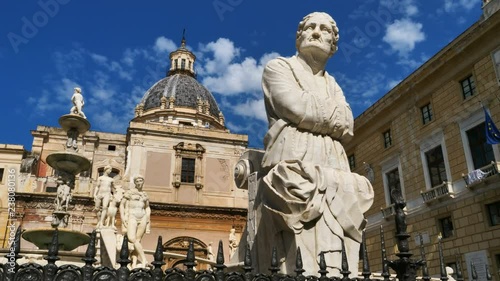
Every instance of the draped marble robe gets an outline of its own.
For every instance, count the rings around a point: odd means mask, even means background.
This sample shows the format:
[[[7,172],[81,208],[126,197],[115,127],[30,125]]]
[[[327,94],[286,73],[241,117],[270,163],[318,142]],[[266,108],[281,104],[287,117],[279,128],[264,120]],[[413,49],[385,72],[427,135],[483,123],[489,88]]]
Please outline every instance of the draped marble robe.
[[[260,187],[262,193],[264,226],[267,238],[261,232],[259,239],[267,239],[264,243],[260,241],[259,247],[277,246],[283,271],[292,275],[295,265],[295,258],[297,246],[301,248],[303,262],[306,274],[317,275],[320,252],[324,252],[331,276],[339,276],[341,265],[341,250],[343,241],[347,251],[349,268],[353,275],[357,274],[361,237],[366,221],[363,215],[373,203],[373,188],[366,178],[350,171],[348,160],[341,142],[352,136],[353,126],[353,116],[341,89],[333,77],[324,72],[323,77],[314,76],[310,70],[305,69],[295,56],[290,58],[278,58],[269,62],[265,68],[262,81],[265,104],[269,122],[269,129],[264,139],[265,151],[262,167],[265,174]]]

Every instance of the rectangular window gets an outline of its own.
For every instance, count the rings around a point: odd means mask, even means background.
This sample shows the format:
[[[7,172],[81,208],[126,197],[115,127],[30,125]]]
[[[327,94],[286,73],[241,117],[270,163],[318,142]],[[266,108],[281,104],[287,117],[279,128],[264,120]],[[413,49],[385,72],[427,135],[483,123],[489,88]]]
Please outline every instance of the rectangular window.
[[[433,120],[433,115],[431,105],[430,103],[429,103],[421,107],[422,119],[424,125],[428,123]]]
[[[355,155],[353,154],[352,154],[348,156],[348,160],[351,171],[352,170],[356,167],[355,159]]]
[[[453,270],[453,274],[451,276],[455,278],[456,280],[457,276],[457,263],[455,262],[448,262],[447,261],[446,266],[452,268]]]
[[[116,151],[116,146],[114,145],[108,145],[108,151]]]
[[[462,88],[463,98],[465,99],[472,96],[476,93],[476,89],[472,74],[470,76],[460,82]]]
[[[497,80],[497,81],[500,85],[500,50],[496,50],[496,51],[492,53],[493,60],[495,67],[496,74]]]
[[[386,178],[387,188],[387,192],[389,193],[390,203],[393,204],[394,202],[392,196],[391,197],[392,190],[396,189],[400,189],[401,191],[401,185],[399,176],[399,172],[398,168],[396,168],[390,171],[385,174]]]
[[[185,59],[181,59],[181,69],[184,70],[185,68],[186,60]]]
[[[454,228],[453,229],[453,224],[451,216],[447,217],[439,219],[439,223],[440,231],[441,233],[443,238],[448,238],[453,236],[453,232]]]
[[[0,168],[0,183],[4,183],[3,182],[4,168]]]
[[[474,169],[478,169],[483,167],[489,164],[493,161],[495,161],[492,144],[491,145],[486,142],[485,128],[485,124],[484,122],[466,131],[474,167]]]
[[[178,59],[175,59],[174,63],[175,61],[175,67],[173,68],[177,69],[178,67]]]
[[[392,145],[392,141],[391,132],[392,131],[388,130],[383,133],[384,145],[384,147],[387,148],[391,146]]]
[[[490,224],[492,226],[500,225],[500,201],[498,201],[491,204],[489,204],[486,206],[488,212]]]
[[[430,179],[431,187],[434,187],[443,183],[447,181],[447,177],[446,172],[445,163],[441,146],[440,145],[426,152],[425,153],[429,174]]]
[[[182,158],[181,177],[181,182],[186,183],[194,183],[195,175],[195,159],[193,158]]]

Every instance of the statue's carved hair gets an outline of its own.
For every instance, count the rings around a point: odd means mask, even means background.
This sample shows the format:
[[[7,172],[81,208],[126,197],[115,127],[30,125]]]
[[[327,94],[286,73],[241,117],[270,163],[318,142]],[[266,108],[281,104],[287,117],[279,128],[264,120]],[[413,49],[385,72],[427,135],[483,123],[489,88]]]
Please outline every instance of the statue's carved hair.
[[[133,177],[133,180],[134,184],[137,179],[140,179],[144,180],[144,177],[141,175],[137,175]]]

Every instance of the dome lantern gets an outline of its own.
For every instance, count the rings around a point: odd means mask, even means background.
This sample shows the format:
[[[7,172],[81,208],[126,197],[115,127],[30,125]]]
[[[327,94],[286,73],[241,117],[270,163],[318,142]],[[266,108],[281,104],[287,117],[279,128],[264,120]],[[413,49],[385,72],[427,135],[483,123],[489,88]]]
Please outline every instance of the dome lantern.
[[[180,48],[170,53],[170,68],[167,73],[167,77],[179,73],[188,75],[195,78],[194,64],[196,56],[186,48],[185,31],[184,29]]]

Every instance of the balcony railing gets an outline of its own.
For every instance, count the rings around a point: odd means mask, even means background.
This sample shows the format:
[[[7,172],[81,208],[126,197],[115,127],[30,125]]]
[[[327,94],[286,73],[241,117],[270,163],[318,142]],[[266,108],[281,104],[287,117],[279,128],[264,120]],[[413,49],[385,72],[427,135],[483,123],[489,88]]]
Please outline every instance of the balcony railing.
[[[453,198],[454,196],[453,187],[451,183],[452,182],[443,182],[443,183],[437,186],[431,188],[431,189],[424,192],[421,191],[421,195],[423,199],[424,203],[430,204],[434,202],[439,200]]]
[[[467,174],[462,174],[462,176],[465,182],[467,187],[472,189],[472,188],[476,187],[482,183],[484,183],[495,176],[498,177],[498,167],[496,162],[492,161],[491,163],[485,166],[475,170]]]
[[[389,219],[395,215],[395,211],[394,204],[391,204],[385,208],[381,208],[382,216],[383,214],[384,219],[388,220]]]

